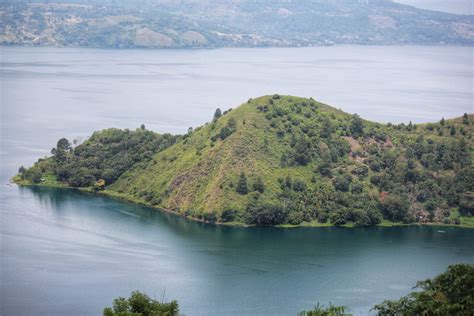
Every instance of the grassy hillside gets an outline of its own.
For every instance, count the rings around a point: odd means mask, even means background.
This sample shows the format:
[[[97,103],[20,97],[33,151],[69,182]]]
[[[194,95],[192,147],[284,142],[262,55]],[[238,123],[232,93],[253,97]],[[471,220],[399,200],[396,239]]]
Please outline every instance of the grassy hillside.
[[[255,225],[302,224],[323,225],[328,222],[335,225],[371,225],[390,222],[417,222],[460,223],[469,225],[473,211],[474,172],[472,162],[473,116],[467,114],[460,118],[416,126],[412,124],[386,125],[366,121],[355,115],[348,114],[310,99],[275,95],[251,100],[235,109],[221,115],[218,110],[213,121],[184,135],[176,144],[164,147],[149,159],[134,165],[106,187],[106,193],[210,222],[237,222]]]

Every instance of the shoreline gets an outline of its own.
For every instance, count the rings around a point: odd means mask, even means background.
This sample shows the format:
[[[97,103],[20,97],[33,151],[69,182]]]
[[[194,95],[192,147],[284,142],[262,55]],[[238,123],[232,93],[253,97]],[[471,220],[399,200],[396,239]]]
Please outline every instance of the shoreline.
[[[231,227],[260,227],[253,225],[247,225],[241,222],[211,222],[190,216],[186,216],[180,213],[160,207],[154,206],[131,196],[114,191],[109,190],[95,191],[91,188],[81,188],[64,185],[58,182],[54,183],[44,184],[39,183],[37,184],[24,180],[18,180],[14,177],[10,179],[10,183],[13,183],[19,186],[32,187],[43,187],[57,189],[62,189],[75,190],[89,195],[102,196],[116,200],[148,208],[171,215],[180,217],[190,221],[206,224]],[[472,225],[461,224],[427,223],[413,223],[391,222],[387,220],[383,220],[380,224],[369,226],[358,226],[353,223],[337,226],[328,222],[326,223],[320,223],[314,220],[310,222],[303,222],[298,225],[284,224],[273,226],[260,226],[263,227],[269,227],[285,229],[300,228],[311,228],[334,227],[350,228],[371,227],[401,227],[416,226],[420,227],[424,226],[439,227],[450,227],[474,229]]]

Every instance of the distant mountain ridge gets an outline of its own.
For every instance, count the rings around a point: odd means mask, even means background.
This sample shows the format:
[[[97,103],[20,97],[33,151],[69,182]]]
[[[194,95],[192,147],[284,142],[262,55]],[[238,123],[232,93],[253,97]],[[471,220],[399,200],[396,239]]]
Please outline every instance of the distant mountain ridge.
[[[413,44],[422,45],[474,45],[474,16],[453,14],[423,10],[386,0],[276,0],[237,0],[233,1],[161,0],[116,1],[112,0],[68,0],[70,1],[1,2],[0,7],[0,44],[8,45],[57,46],[125,48],[183,48],[293,46],[329,45],[338,44],[387,45]]]

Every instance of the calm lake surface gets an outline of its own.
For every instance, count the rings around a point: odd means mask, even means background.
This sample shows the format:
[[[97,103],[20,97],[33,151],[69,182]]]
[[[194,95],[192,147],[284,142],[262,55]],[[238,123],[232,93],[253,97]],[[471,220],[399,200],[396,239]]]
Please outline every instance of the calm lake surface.
[[[240,228],[217,227],[190,222],[138,206],[68,190],[37,188],[21,188],[7,184],[20,165],[30,165],[39,157],[46,155],[60,137],[86,137],[96,130],[109,127],[135,128],[144,122],[148,128],[161,132],[184,133],[189,126],[197,126],[211,119],[214,109],[234,107],[251,97],[276,93],[309,96],[366,118],[382,122],[427,122],[474,112],[474,49],[457,47],[370,47],[339,46],[319,48],[282,49],[155,50],[113,50],[0,47],[0,160],[0,256],[0,315],[97,315],[118,296],[125,296],[137,288],[159,298],[178,299],[183,314],[192,315],[292,315],[319,302],[349,305],[354,314],[366,315],[373,304],[408,293],[417,281],[444,271],[449,264],[464,262],[474,263],[474,230],[444,227],[445,234],[432,227],[376,228],[341,229],[333,228],[308,229]]]

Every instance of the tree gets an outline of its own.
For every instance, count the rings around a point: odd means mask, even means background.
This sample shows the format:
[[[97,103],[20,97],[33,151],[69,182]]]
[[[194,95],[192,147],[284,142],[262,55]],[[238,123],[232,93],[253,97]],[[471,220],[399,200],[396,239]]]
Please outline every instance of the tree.
[[[146,129],[145,124],[141,124],[140,128],[141,130],[145,130]]]
[[[320,133],[322,138],[330,138],[330,137],[333,132],[333,127],[330,120],[327,118],[325,118],[322,123],[321,131]]]
[[[463,124],[468,125],[469,123],[469,117],[467,113],[464,113],[463,118]]]
[[[18,171],[19,174],[22,179],[24,179],[25,175],[25,174],[27,170],[24,166],[21,166]]]
[[[352,117],[350,127],[350,129],[352,136],[357,137],[355,138],[360,137],[364,135],[364,124],[362,119],[356,114],[355,113]]]
[[[409,204],[407,199],[403,197],[396,195],[389,195],[381,202],[382,211],[385,217],[389,219],[389,220],[398,221],[404,220],[409,210]]]
[[[265,190],[265,185],[262,178],[259,175],[259,178],[258,176],[252,186],[254,191],[259,191],[257,192],[263,193]]]
[[[358,176],[360,178],[364,178],[368,176],[369,169],[366,165],[362,164],[353,169],[352,172],[353,174]]]
[[[30,173],[29,177],[33,183],[40,183],[42,180],[42,175],[41,171],[37,168],[33,168]]]
[[[236,188],[237,193],[241,194],[242,195],[246,195],[248,192],[247,180],[246,175],[242,172],[239,177]]]
[[[227,209],[223,211],[220,217],[220,220],[225,223],[225,222],[229,222],[234,221],[236,217],[238,212],[236,210],[232,209]]]
[[[222,127],[219,134],[219,137],[223,140],[229,136],[234,132],[235,132],[237,123],[236,124],[236,120],[234,118],[230,118],[227,123],[226,126]]]
[[[317,170],[321,175],[326,177],[330,177],[332,176],[332,172],[330,163],[326,162],[322,162],[318,167]]]
[[[293,158],[296,164],[303,166],[308,164],[311,160],[311,155],[309,149],[310,145],[308,141],[305,137],[300,137],[296,142],[295,147],[295,151],[293,155]]]
[[[103,309],[103,316],[156,316],[160,315],[165,316],[178,316],[179,308],[177,301],[174,300],[169,303],[163,303],[151,298],[147,295],[138,291],[133,291],[128,299],[121,297],[114,299],[112,308],[108,307]]]
[[[343,306],[337,306],[331,304],[331,302],[327,308],[326,308],[318,303],[317,304],[312,310],[308,311],[304,311],[299,313],[298,316],[351,316],[346,312],[348,311],[347,307]]]
[[[451,137],[452,136],[456,135],[456,130],[455,126],[451,126],[450,133]]]
[[[51,152],[54,156],[57,163],[61,163],[65,161],[69,152],[72,148],[71,149],[71,145],[69,142],[66,138],[62,138],[57,142],[57,146],[51,150]]]
[[[381,316],[406,315],[448,315],[471,316],[474,309],[474,266],[465,264],[450,265],[446,272],[434,278],[419,282],[415,285],[420,291],[413,292],[406,296],[396,301],[385,301],[381,304],[375,305],[373,309]]]
[[[261,204],[257,203],[255,204],[250,204],[247,208],[246,213],[245,222],[250,225],[265,226],[270,226],[277,225],[285,223],[288,215],[285,209],[279,205],[265,204]]]
[[[349,191],[349,188],[352,181],[352,177],[350,175],[346,174],[345,175],[341,175],[337,177],[333,180],[333,185],[336,190],[340,191],[345,192]]]
[[[57,150],[61,150],[68,151],[71,149],[71,145],[69,141],[65,138],[61,138],[57,143]]]
[[[445,120],[443,117],[440,122],[441,127],[442,126],[445,126]]]
[[[300,180],[295,180],[292,185],[293,190],[296,192],[303,192],[307,190],[307,186],[306,186],[305,182],[304,182]]]
[[[474,214],[474,192],[465,192],[461,197],[459,204],[459,213],[464,216],[473,216]]]
[[[215,111],[213,118],[213,120],[214,122],[218,120],[222,115],[222,112],[220,108],[217,108]]]

